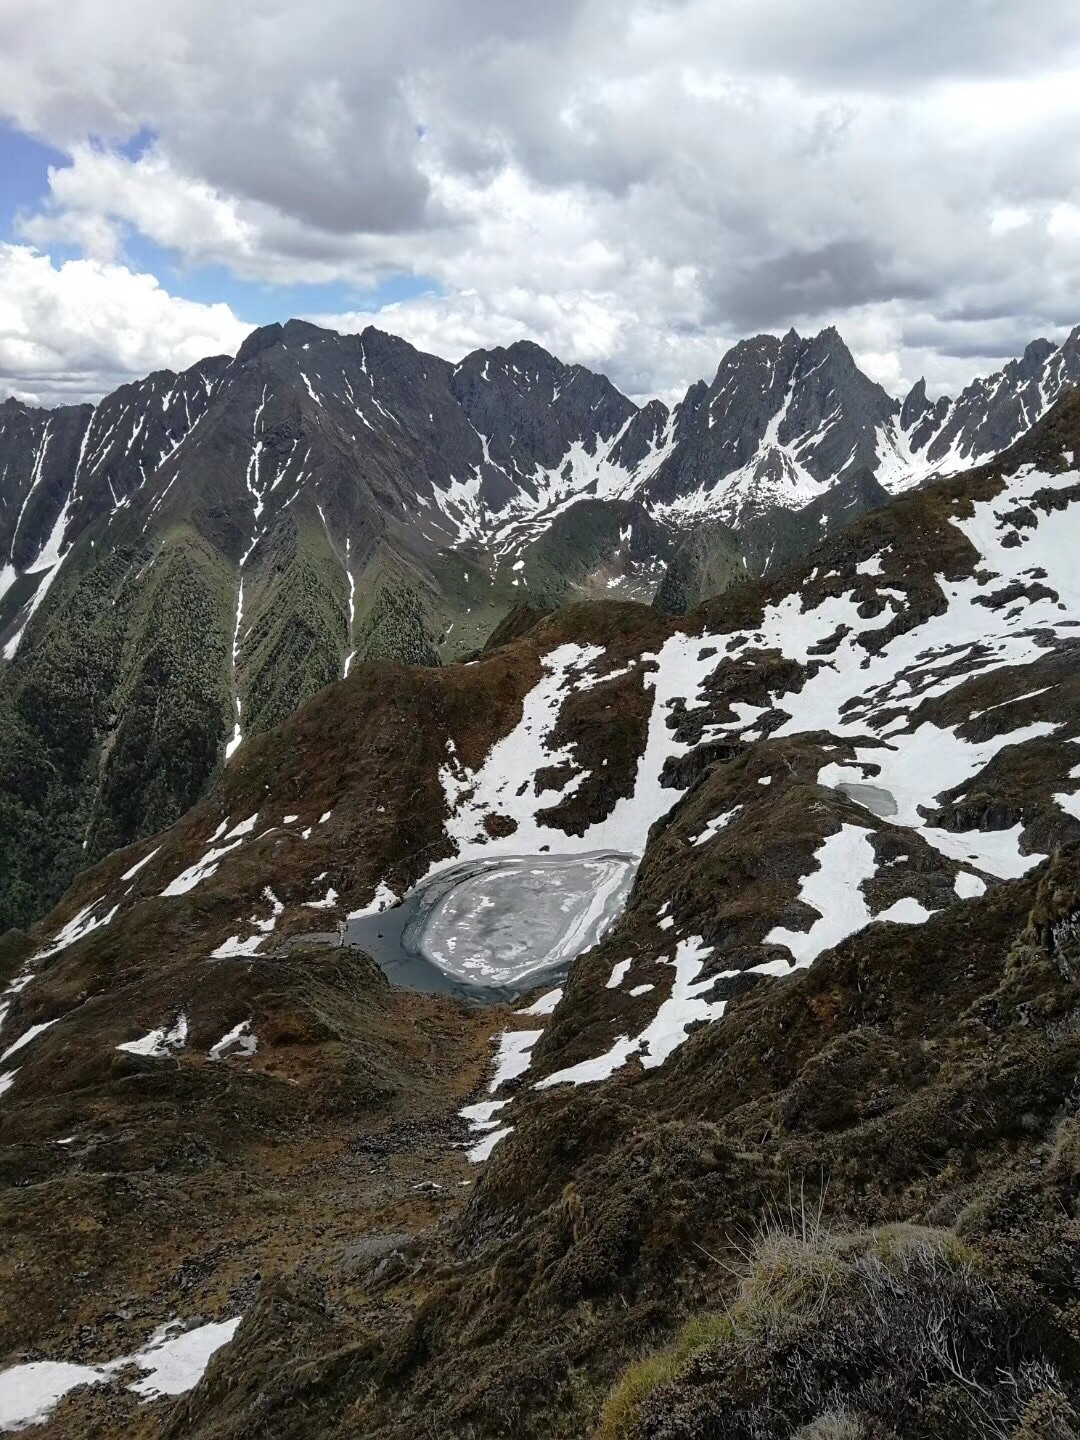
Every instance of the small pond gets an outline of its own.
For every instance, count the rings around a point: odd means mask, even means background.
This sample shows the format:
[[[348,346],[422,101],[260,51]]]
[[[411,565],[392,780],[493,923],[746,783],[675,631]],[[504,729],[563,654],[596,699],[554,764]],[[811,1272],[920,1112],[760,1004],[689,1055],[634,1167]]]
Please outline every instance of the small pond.
[[[347,922],[344,940],[370,953],[394,983],[483,999],[505,999],[564,975],[572,959],[597,943],[621,912],[630,889],[639,857],[606,851],[569,856],[534,855],[471,860],[442,870],[413,889],[391,910]]]
[[[898,806],[895,796],[888,789],[868,783],[856,782],[842,782],[836,786],[837,791],[846,795],[879,817],[884,818],[895,816],[898,812]]]

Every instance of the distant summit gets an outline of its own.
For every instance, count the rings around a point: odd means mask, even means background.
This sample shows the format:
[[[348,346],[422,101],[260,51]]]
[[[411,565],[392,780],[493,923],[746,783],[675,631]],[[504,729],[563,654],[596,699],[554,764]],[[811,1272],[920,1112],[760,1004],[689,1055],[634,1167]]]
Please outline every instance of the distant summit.
[[[293,319],[252,331],[235,357],[210,357],[179,375],[163,370],[91,404],[39,410],[9,399],[0,410],[0,741],[20,762],[0,788],[0,924],[23,924],[81,865],[172,821],[197,799],[218,767],[248,738],[274,727],[316,692],[367,659],[434,665],[476,652],[510,611],[600,595],[684,609],[722,588],[781,568],[888,497],[936,473],[968,469],[1019,439],[1080,376],[1080,329],[1059,347],[1040,339],[997,375],[971,384],[957,399],[930,402],[921,382],[901,404],[861,372],[837,330],[747,338],[725,354],[711,383],[696,382],[673,411],[657,400],[638,408],[602,375],[561,361],[531,341],[472,352],[454,366],[374,327],[346,336]]]

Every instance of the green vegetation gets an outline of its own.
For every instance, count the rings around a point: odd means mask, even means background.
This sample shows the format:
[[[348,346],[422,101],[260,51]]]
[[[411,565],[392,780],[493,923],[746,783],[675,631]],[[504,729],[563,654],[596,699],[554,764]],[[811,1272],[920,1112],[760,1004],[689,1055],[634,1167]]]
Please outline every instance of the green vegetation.
[[[435,665],[439,663],[437,640],[439,625],[434,615],[435,607],[434,597],[426,587],[422,588],[419,576],[398,556],[381,546],[356,579],[356,610],[352,638],[357,661],[391,660],[414,664]]]
[[[750,1247],[736,1297],[726,1313],[697,1315],[686,1322],[669,1348],[646,1355],[623,1374],[606,1401],[594,1440],[639,1440],[644,1437],[716,1435],[715,1417],[724,1415],[723,1435],[755,1440],[782,1433],[814,1440],[870,1440],[886,1436],[1068,1436],[1072,1413],[1053,1361],[1040,1347],[1046,1340],[1021,1297],[994,1288],[973,1254],[951,1231],[902,1224],[853,1233],[834,1232],[805,1215],[788,1224],[768,1224]],[[1049,1427],[1025,1428],[1047,1418]]]
[[[177,525],[154,541],[137,537],[104,552],[85,541],[67,563],[25,635],[16,659],[5,669],[0,712],[0,928],[27,925],[59,898],[82,866],[172,823],[201,796],[217,764],[231,715],[228,674],[234,604],[227,564],[194,529]]]
[[[59,898],[81,866],[172,823],[200,797],[217,764],[231,709],[226,677],[231,634],[231,588],[226,565],[192,529],[179,526],[165,534],[155,548],[143,540],[99,555],[88,545],[69,561],[27,632],[18,655],[5,672],[0,711],[0,929],[29,923]]]
[[[701,525],[690,531],[675,550],[654,599],[655,608],[669,614],[684,614],[693,610],[706,599],[724,592],[732,585],[748,577],[740,541],[728,527],[718,522]]]
[[[223,562],[198,535],[185,527],[168,532],[143,576],[128,614],[119,681],[110,702],[115,726],[104,738],[99,783],[88,834],[87,859],[95,859],[174,822],[198,799],[215,767],[229,724],[231,702],[226,681],[231,635],[231,584]]]
[[[348,646],[348,585],[344,564],[318,518],[295,512],[295,507],[285,511],[249,559],[244,576],[244,619],[239,661],[239,677],[244,706],[243,727],[245,736],[262,733],[276,726],[317,691],[341,677]]]
[[[26,632],[17,659],[6,668],[0,699],[0,929],[27,925],[61,896],[81,862],[96,782],[100,740],[111,720],[111,697],[120,671],[124,616],[131,600],[132,553],[118,550],[96,561],[90,552],[81,565],[67,567]]]
[[[527,553],[524,573],[527,580],[526,593],[531,604],[540,608],[555,608],[571,599],[593,572],[613,558],[622,544],[621,536],[633,526],[646,537],[648,552],[652,558],[663,558],[669,548],[666,535],[638,504],[622,501],[603,501],[584,499],[561,512]]]

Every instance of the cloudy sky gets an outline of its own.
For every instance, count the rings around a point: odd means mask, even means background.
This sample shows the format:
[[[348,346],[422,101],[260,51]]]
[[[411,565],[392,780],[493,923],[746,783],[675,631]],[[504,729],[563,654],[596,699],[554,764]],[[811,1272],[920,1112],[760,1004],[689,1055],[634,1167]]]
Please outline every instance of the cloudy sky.
[[[373,321],[445,356],[528,335],[564,357],[603,369],[634,397],[678,393],[744,334],[837,324],[865,369],[898,394],[922,373],[939,393],[997,366],[1038,334],[1060,339],[1080,318],[1080,5],[1068,0],[905,0],[397,0],[1,0],[0,12],[0,390],[46,402],[97,395],[132,376],[234,348],[250,326],[298,313],[349,330]]]

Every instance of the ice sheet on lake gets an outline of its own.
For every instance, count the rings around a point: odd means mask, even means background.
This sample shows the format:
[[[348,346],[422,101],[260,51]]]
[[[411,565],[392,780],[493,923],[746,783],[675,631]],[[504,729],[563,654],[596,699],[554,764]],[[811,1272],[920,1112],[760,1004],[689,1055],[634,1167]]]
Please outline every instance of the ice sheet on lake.
[[[559,969],[596,943],[622,908],[637,863],[633,856],[608,853],[573,857],[507,857],[501,860],[455,867],[417,889],[417,913],[406,928],[402,942],[448,974],[477,984],[518,985],[528,976]]]

